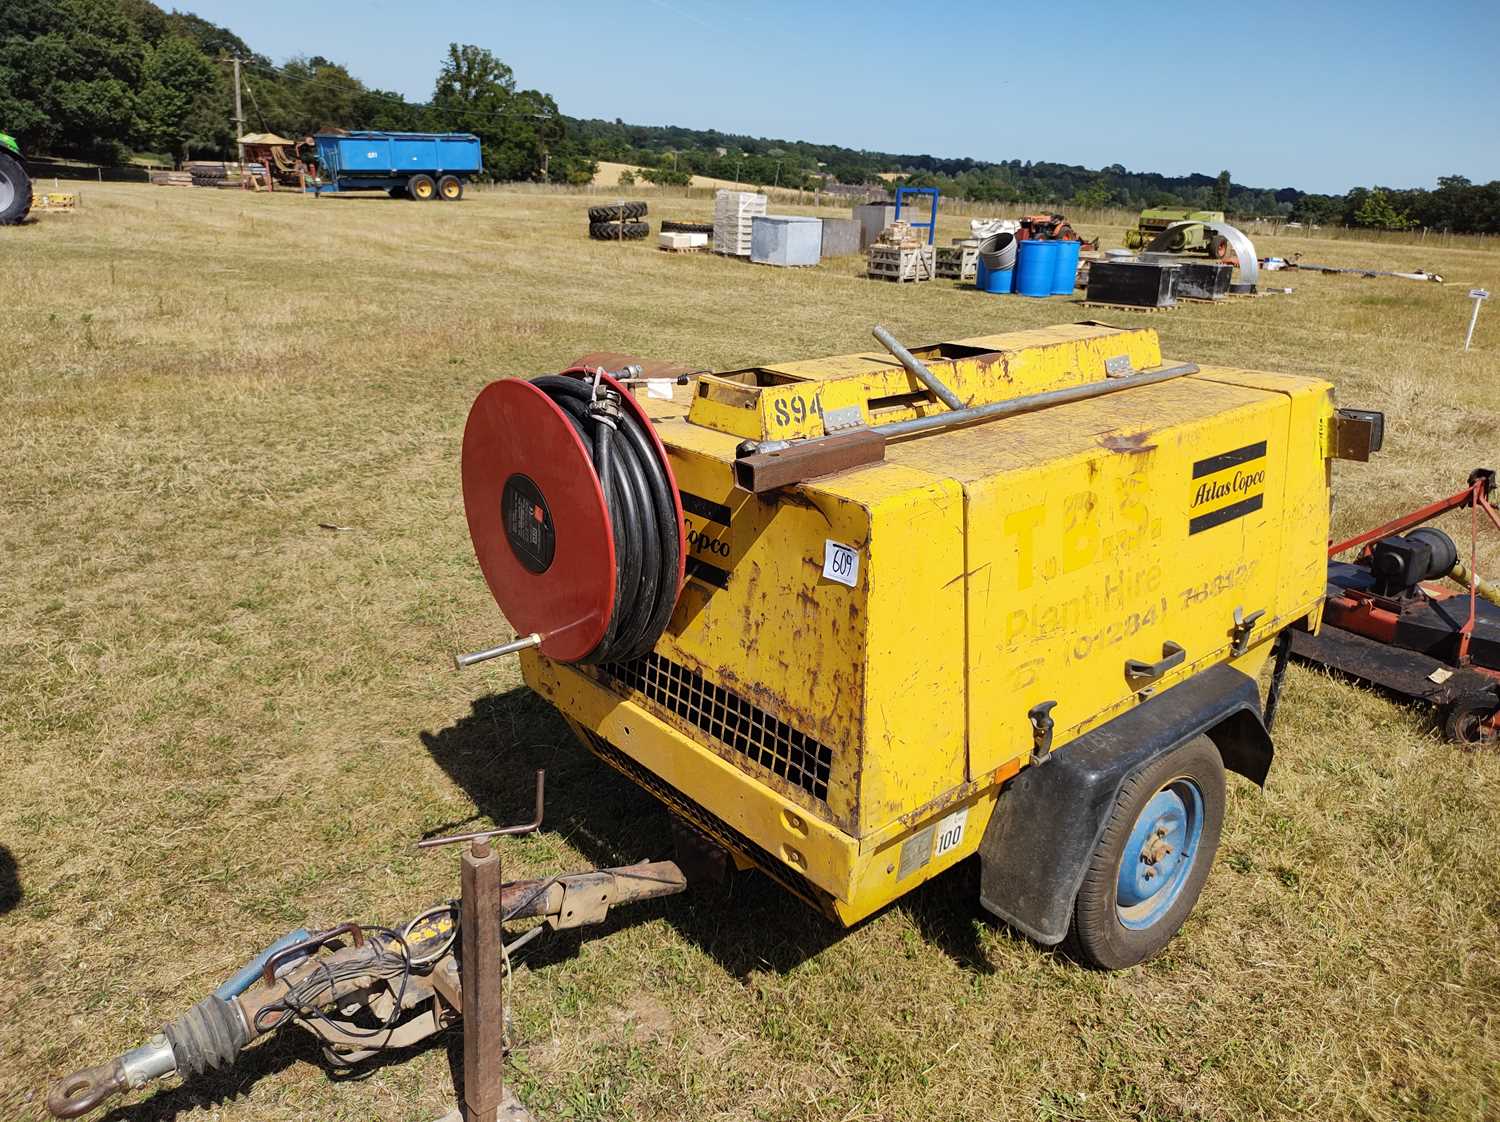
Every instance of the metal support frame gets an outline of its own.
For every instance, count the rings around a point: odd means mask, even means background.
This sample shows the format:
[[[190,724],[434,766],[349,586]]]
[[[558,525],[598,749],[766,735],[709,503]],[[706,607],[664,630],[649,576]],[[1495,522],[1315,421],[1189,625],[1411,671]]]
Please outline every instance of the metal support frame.
[[[924,222],[908,222],[912,227],[918,229],[925,228],[928,232],[927,245],[933,245],[935,241],[935,232],[940,193],[939,189],[934,187],[910,187],[902,186],[896,188],[895,205],[895,219],[900,221],[904,197],[908,195],[925,195],[931,198],[931,212],[928,220]]]

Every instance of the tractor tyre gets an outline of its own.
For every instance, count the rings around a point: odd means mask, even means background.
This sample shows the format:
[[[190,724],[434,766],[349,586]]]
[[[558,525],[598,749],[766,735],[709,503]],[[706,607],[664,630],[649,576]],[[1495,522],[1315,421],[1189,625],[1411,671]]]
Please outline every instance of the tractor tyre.
[[[647,212],[647,203],[643,201],[634,201],[621,204],[591,207],[588,212],[590,223],[601,223],[642,218]]]
[[[8,152],[0,151],[0,226],[18,225],[26,219],[31,208],[33,195],[31,179],[23,163]]]
[[[1213,235],[1207,246],[1209,256],[1215,260],[1221,261],[1228,257],[1230,252],[1230,247],[1226,238],[1221,235]]]
[[[418,173],[408,179],[406,189],[410,198],[417,201],[429,201],[437,197],[437,188],[432,178],[424,173]]]
[[[597,222],[589,224],[589,237],[601,240],[634,240],[645,238],[649,233],[649,224],[641,222]]]
[[[1448,706],[1444,714],[1444,734],[1448,740],[1467,750],[1484,747],[1494,747],[1497,742],[1496,720],[1500,713],[1490,697],[1461,698]]]
[[[463,181],[454,175],[445,175],[437,180],[437,190],[438,198],[445,201],[458,201],[462,199],[464,192]]]
[[[1086,965],[1113,971],[1140,964],[1160,952],[1178,931],[1195,904],[1211,868],[1219,840],[1225,809],[1225,772],[1219,750],[1210,738],[1200,735],[1163,754],[1125,780],[1076,896],[1066,949]]]
[[[661,220],[660,225],[661,232],[701,233],[712,236],[714,227],[712,222],[681,221],[675,220]]]

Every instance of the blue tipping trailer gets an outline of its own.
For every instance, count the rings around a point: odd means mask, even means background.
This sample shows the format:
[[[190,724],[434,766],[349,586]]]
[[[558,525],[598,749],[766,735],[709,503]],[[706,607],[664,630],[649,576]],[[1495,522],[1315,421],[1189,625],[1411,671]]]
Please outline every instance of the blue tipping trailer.
[[[319,178],[307,188],[317,194],[358,190],[385,190],[394,197],[407,197],[420,201],[436,198],[454,201],[461,199],[466,179],[483,171],[479,137],[466,133],[417,133],[361,131],[335,134],[319,134],[314,137]]]

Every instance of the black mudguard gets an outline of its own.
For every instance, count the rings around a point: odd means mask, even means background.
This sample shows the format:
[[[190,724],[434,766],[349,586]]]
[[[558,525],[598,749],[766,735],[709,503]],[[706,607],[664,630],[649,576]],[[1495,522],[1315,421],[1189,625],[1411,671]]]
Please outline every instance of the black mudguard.
[[[1067,933],[1077,892],[1125,779],[1155,758],[1199,734],[1207,733],[1219,748],[1226,767],[1264,786],[1274,750],[1262,720],[1258,688],[1250,677],[1222,662],[1167,690],[1066,745],[1042,762],[1025,768],[1002,792],[979,848],[982,865],[981,901],[987,910],[1041,944],[1059,944]]]

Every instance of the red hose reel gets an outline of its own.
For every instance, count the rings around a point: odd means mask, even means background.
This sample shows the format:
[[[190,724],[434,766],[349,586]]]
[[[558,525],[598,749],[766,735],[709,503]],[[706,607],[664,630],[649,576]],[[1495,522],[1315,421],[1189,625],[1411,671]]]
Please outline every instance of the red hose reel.
[[[495,601],[519,635],[538,634],[542,653],[564,662],[588,661],[605,641],[622,594],[616,525],[594,457],[587,429],[533,382],[514,378],[490,382],[477,397],[466,421],[462,449],[462,481],[465,509],[476,557]],[[674,603],[683,583],[686,551],[681,501],[668,457],[645,411],[625,385],[606,372],[575,367],[566,372],[617,404],[622,424],[636,423],[643,429],[666,480],[677,543],[675,564],[666,568],[670,586],[663,591]]]

